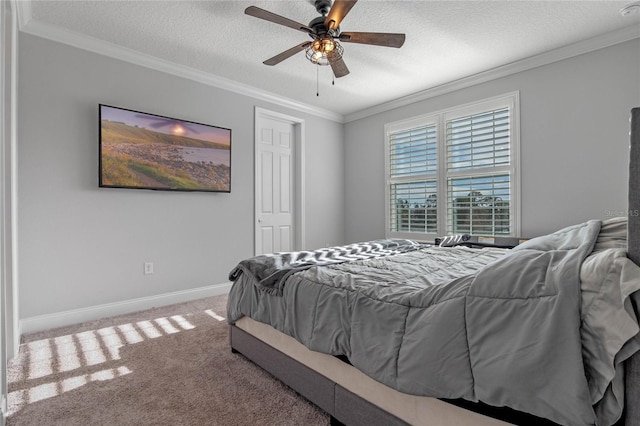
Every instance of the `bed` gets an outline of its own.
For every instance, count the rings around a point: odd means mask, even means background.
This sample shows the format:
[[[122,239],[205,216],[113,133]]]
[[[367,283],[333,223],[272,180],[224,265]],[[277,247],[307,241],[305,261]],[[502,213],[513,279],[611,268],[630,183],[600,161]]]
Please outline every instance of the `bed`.
[[[327,412],[333,424],[362,425],[422,424],[426,425],[575,424],[640,424],[640,337],[638,333],[638,303],[640,299],[640,187],[640,108],[632,109],[628,215],[624,220],[589,221],[525,242],[510,250],[499,248],[433,247],[406,240],[383,240],[309,252],[287,253],[251,258],[240,263],[230,274],[234,283],[229,296],[230,345],[234,352],[240,352]]]

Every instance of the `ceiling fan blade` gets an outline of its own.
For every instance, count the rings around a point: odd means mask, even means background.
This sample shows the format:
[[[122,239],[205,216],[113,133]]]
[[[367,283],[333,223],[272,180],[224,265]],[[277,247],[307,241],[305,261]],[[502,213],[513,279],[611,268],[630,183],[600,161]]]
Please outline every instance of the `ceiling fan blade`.
[[[339,39],[340,41],[347,42],[365,44],[399,48],[404,44],[405,38],[405,34],[397,33],[384,33],[362,32],[345,32],[340,34]]]
[[[342,58],[338,58],[340,59],[333,60],[329,59],[330,66],[331,66],[334,74],[336,78],[339,78],[345,76],[350,72]]]
[[[306,48],[313,43],[309,41],[310,42],[305,42],[298,45],[279,54],[263,62],[266,65],[272,66],[277,64],[290,57],[302,50],[306,49]]]
[[[328,29],[337,29],[341,22],[358,0],[335,0],[325,20],[325,27]]]
[[[285,26],[307,33],[311,33],[314,31],[306,25],[300,23],[268,11],[254,6],[250,6],[245,9],[245,14],[271,22]]]

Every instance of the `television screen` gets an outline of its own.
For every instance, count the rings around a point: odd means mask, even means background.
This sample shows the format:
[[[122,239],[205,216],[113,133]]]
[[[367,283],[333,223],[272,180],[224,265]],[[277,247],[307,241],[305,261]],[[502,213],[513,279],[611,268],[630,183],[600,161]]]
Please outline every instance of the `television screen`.
[[[197,123],[100,104],[99,109],[100,132],[99,141],[99,187],[186,191],[230,192],[231,176],[231,129]]]

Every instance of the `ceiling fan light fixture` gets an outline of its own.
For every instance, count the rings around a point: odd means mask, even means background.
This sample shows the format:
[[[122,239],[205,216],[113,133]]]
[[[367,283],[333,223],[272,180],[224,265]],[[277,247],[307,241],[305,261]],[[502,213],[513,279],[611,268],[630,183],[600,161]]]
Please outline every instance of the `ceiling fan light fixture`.
[[[331,60],[332,61],[342,58],[343,52],[343,48],[338,41],[330,37],[322,37],[314,40],[314,42],[305,49],[305,53],[308,60],[317,65],[329,65]]]
[[[334,40],[330,37],[317,38],[313,43],[312,48],[317,52],[321,52],[327,54],[335,49],[335,44]]]

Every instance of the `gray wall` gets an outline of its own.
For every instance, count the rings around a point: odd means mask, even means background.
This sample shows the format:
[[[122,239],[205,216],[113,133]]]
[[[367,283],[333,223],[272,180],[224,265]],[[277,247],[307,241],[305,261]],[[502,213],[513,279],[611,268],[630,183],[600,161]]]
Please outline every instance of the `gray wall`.
[[[258,106],[306,119],[306,248],[342,243],[344,235],[344,208],[343,125],[191,81],[25,34],[19,34],[19,119],[18,164],[20,313],[23,318],[228,282],[227,274],[238,261],[253,254],[254,106]],[[232,129],[232,193],[188,193],[98,188],[98,102]],[[144,261],[154,261],[155,274],[143,276]]]
[[[522,236],[529,237],[547,233],[568,225],[590,219],[605,219],[608,212],[626,210],[629,131],[629,110],[640,105],[640,39],[631,41],[512,75],[351,122],[345,124],[345,225],[347,241],[369,240],[384,237],[384,124],[390,122],[492,97],[516,90],[520,91]]]

